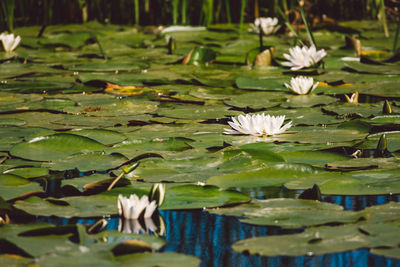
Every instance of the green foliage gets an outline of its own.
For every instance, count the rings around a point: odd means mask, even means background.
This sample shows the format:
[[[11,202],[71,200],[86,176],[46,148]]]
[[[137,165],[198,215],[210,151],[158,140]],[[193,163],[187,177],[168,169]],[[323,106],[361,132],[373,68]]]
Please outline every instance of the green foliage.
[[[209,25],[213,23],[237,23],[241,25],[246,22],[251,22],[258,16],[279,17],[284,20],[289,11],[294,11],[298,7],[297,0],[273,1],[217,0],[174,0],[170,1],[158,0],[151,1],[147,0],[120,0],[116,1],[96,0],[82,0],[76,1],[58,0],[46,0],[41,3],[35,1],[15,0],[2,0],[0,7],[0,28],[12,31],[16,22],[19,26],[32,24],[49,25],[63,23],[78,23],[97,20],[103,23],[146,25],[173,24]],[[311,1],[313,6],[306,10],[307,15],[320,16],[324,14],[337,19],[358,19],[370,17],[375,19],[379,16],[382,21],[386,35],[388,36],[388,30],[385,13],[385,6],[383,0],[366,1],[366,0],[349,3],[342,0],[325,0],[323,1]],[[287,27],[291,27],[289,22]]]

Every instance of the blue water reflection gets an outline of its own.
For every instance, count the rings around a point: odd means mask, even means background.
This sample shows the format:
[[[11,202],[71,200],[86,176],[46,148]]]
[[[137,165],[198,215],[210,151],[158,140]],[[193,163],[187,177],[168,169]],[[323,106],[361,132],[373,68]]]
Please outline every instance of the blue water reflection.
[[[400,202],[400,194],[395,194],[391,195],[387,195],[369,196],[322,196],[322,201],[328,202],[343,206],[345,210],[351,210],[356,211],[364,209],[371,206],[377,205],[381,205],[392,201],[396,202]]]
[[[371,254],[366,248],[353,251],[315,256],[285,257],[263,257],[255,255],[250,256],[235,252],[230,248],[234,242],[251,237],[294,233],[302,230],[284,230],[274,227],[264,227],[245,224],[240,222],[237,218],[210,214],[205,211],[159,211],[165,222],[166,228],[165,237],[167,244],[162,251],[176,252],[193,255],[203,260],[201,266],[311,266],[380,266],[400,266],[400,260],[391,259]],[[322,200],[342,205],[349,210],[359,210],[368,206],[384,204],[390,201],[400,201],[400,195],[386,196],[324,196]],[[96,223],[96,219],[82,219],[42,218],[42,220],[57,224],[75,223],[88,224]],[[108,218],[107,230],[117,230],[120,222],[118,217]]]

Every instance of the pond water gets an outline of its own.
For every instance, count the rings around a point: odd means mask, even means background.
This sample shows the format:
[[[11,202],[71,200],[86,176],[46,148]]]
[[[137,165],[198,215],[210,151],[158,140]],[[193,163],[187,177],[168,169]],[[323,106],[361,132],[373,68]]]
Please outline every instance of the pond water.
[[[207,28],[170,29],[163,33],[159,27],[137,28],[93,22],[82,25],[50,25],[38,38],[39,26],[17,28],[14,33],[22,36],[21,45],[13,52],[0,52],[0,223],[0,265],[57,265],[73,257],[89,265],[111,266],[135,263],[151,266],[163,263],[167,266],[259,266],[263,265],[280,266],[398,266],[400,251],[400,92],[400,63],[398,51],[393,51],[394,34],[387,39],[376,21],[339,22],[340,27],[315,30],[315,38],[322,63],[296,70],[286,67],[287,55],[301,38],[306,43],[307,33],[300,31],[298,38],[286,33],[264,36],[261,49],[258,35],[234,25],[214,25]],[[165,199],[153,217],[119,221],[117,203],[118,195],[146,197],[156,183],[165,185]],[[298,76],[306,76],[314,89],[305,94],[288,87],[304,78]],[[102,218],[108,221],[106,228],[97,234],[85,228]],[[347,41],[350,33],[362,42],[363,51],[356,51]],[[141,229],[151,229],[152,235],[136,234]],[[111,183],[120,175],[124,176],[115,186]],[[389,31],[394,32],[396,26],[389,23]],[[304,199],[303,191],[310,192],[308,199]],[[302,47],[312,54],[313,47]],[[176,49],[169,45],[175,41]]]
[[[293,266],[305,266],[309,267],[318,266],[371,266],[375,267],[388,266],[400,266],[400,260],[392,259],[372,254],[366,249],[360,249],[352,251],[319,255],[291,257],[287,256],[265,257],[236,252],[232,250],[232,244],[237,241],[251,237],[297,233],[303,229],[285,230],[274,227],[268,227],[256,226],[242,223],[235,217],[211,214],[206,211],[196,210],[198,211],[159,211],[167,227],[163,236],[168,244],[161,250],[168,252],[177,252],[196,256],[201,259],[201,266]],[[323,197],[324,201],[335,203],[341,205],[348,210],[356,210],[363,209],[368,206],[385,204],[390,201],[400,201],[400,194],[391,196],[335,196]],[[42,217],[38,221],[49,222],[56,225],[74,224],[78,223],[88,225],[94,224],[98,219],[70,219]],[[107,218],[108,225],[104,229],[111,230],[119,230],[121,222],[118,217]]]

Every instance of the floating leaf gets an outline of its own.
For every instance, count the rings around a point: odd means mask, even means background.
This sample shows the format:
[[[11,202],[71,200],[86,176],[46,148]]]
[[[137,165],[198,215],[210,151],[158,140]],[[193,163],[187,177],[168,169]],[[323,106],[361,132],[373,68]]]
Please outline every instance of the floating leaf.
[[[251,224],[260,225],[276,226],[284,228],[298,228],[308,226],[327,224],[356,222],[362,215],[355,212],[347,211],[343,211],[343,207],[334,204],[321,202],[313,200],[293,199],[287,199],[281,198],[279,199],[256,200],[251,203],[253,204],[245,204],[230,208],[222,208],[210,211],[213,213],[224,215],[244,217],[240,219],[243,222]]]
[[[42,161],[47,161],[61,159],[74,154],[78,153],[94,151],[101,151],[107,147],[96,141],[86,137],[70,134],[54,134],[54,135],[38,137],[33,139],[28,142],[24,142],[16,145],[9,151],[12,155],[27,159]]]
[[[170,209],[176,210],[177,209],[197,209],[217,207],[227,205],[247,202],[251,199],[249,197],[241,193],[233,191],[227,191],[218,189],[220,188],[209,186],[182,185],[180,186],[176,186],[170,187],[166,189],[166,193],[165,200],[163,204],[160,208],[165,210]]]
[[[68,131],[64,133],[69,133],[77,135],[84,136],[97,141],[105,145],[109,145],[121,142],[126,139],[126,136],[122,133],[118,133],[120,132],[104,129],[76,129],[69,131]]]
[[[212,49],[205,47],[196,47],[189,51],[189,52],[184,58],[182,62],[182,64],[187,65],[202,65],[208,63],[216,58],[216,54]]]
[[[100,171],[104,171],[115,168],[121,165],[129,159],[124,156],[116,153],[107,155],[102,152],[92,152],[88,153],[80,154],[69,156],[63,159],[58,159],[54,160],[50,163],[44,163],[43,165],[53,170],[58,171],[71,170],[75,168],[82,172],[92,171],[95,170]]]
[[[29,182],[29,181],[19,176],[12,174],[0,174],[0,196],[5,199],[8,200],[29,192],[38,191],[42,191],[42,187],[37,183],[33,182]]]
[[[318,172],[310,167],[306,165],[294,164],[277,164],[277,165],[258,170],[252,171],[240,172],[236,173],[210,177],[207,181],[207,184],[210,184],[218,186],[222,188],[249,187],[268,186],[279,186],[290,180],[312,175],[316,174]]]

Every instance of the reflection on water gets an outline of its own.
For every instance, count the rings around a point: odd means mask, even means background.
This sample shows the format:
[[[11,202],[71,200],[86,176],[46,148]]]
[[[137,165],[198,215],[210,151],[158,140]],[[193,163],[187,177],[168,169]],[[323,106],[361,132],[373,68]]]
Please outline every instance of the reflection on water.
[[[154,234],[158,236],[164,236],[166,228],[165,223],[161,215],[157,215],[152,218],[131,219],[127,219],[119,218],[118,231],[123,233],[146,234]]]
[[[232,251],[231,245],[238,240],[259,236],[295,233],[302,230],[284,230],[274,227],[264,227],[245,224],[240,222],[237,218],[210,214],[205,211],[159,211],[165,222],[165,236],[167,244],[162,251],[185,253],[199,257],[202,261],[202,266],[313,266],[400,266],[400,260],[391,259],[371,254],[367,249],[361,249],[354,251],[316,256],[285,257],[271,257],[249,256]],[[384,204],[390,201],[400,201],[400,194],[390,196],[323,196],[324,201],[330,202],[342,205],[347,209],[359,210],[372,205]],[[97,220],[84,219],[41,218],[41,221],[46,221],[57,224],[75,223],[92,224]],[[124,229],[124,225],[120,225],[119,217],[108,218],[107,230],[113,230]]]
[[[376,205],[381,205],[392,201],[396,202],[400,202],[400,194],[395,194],[391,195],[368,196],[322,196],[322,201],[328,202],[336,204],[343,206],[345,210],[352,210],[356,211],[364,209],[364,208]]]

